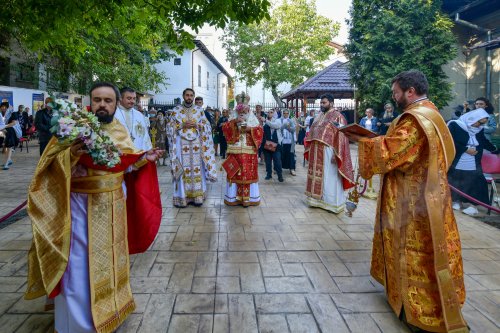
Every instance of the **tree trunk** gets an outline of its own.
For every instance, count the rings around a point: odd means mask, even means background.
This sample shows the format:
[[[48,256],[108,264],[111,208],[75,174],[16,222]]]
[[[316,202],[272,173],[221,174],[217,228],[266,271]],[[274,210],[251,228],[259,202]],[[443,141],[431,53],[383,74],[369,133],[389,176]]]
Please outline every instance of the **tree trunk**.
[[[277,85],[275,84],[271,84],[271,91],[274,98],[276,102],[280,108],[284,107],[284,104],[280,98],[277,91]]]

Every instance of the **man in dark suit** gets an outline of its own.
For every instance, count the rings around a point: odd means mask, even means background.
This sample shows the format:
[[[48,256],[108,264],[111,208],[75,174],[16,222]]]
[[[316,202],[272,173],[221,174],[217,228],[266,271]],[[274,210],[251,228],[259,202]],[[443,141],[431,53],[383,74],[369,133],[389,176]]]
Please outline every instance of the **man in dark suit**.
[[[48,104],[52,102],[52,99],[49,97],[45,99],[45,108],[41,109],[40,111],[36,112],[35,119],[35,127],[38,133],[39,140],[40,144],[40,156],[42,155],[46,147],[52,136],[52,134],[50,131],[51,126],[52,108]]]

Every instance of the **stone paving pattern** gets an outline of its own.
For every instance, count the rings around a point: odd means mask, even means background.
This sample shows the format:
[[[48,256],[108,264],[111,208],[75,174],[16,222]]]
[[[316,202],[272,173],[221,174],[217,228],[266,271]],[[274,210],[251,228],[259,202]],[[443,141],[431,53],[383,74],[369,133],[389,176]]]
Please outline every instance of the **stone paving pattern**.
[[[260,181],[262,204],[256,208],[228,207],[223,204],[224,180],[209,186],[208,198],[203,207],[173,208],[169,168],[158,167],[164,211],[159,235],[147,253],[131,256],[131,286],[138,307],[117,332],[233,332],[237,333],[256,332],[409,332],[390,309],[381,286],[370,277],[371,242],[376,201],[363,199],[353,218],[307,207],[304,202],[305,170],[298,152],[297,178],[285,173],[285,183],[278,183],[275,175],[272,181]],[[473,333],[500,332],[500,230],[460,213],[456,213],[462,240],[467,298],[463,313]],[[22,297],[26,286],[27,254],[31,241],[31,227],[27,217],[0,230],[0,332],[53,332],[53,313],[44,311],[44,298],[26,302]],[[27,184],[37,162],[37,146],[28,153],[16,153],[13,168],[0,173],[0,215],[24,201]],[[264,179],[264,166],[260,166],[260,177]]]

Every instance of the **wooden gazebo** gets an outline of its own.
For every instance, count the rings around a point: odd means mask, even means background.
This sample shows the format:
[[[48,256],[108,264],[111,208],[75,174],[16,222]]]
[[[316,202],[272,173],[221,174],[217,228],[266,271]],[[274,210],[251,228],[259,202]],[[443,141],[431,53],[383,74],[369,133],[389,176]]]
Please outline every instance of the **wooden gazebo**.
[[[287,108],[294,109],[298,112],[299,110],[299,101],[301,101],[301,111],[307,111],[308,100],[318,100],[322,94],[328,93],[332,94],[335,99],[354,99],[354,89],[350,81],[350,76],[347,64],[337,60],[336,62],[322,70],[315,75],[282,96],[281,99],[286,101]]]

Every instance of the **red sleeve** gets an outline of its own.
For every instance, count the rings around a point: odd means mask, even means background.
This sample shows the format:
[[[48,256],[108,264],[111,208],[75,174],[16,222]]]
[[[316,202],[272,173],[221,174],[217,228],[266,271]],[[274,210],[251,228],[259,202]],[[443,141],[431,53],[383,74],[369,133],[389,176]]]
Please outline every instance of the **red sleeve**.
[[[239,141],[239,136],[240,134],[235,120],[234,119],[232,120],[227,122],[223,124],[222,129],[225,137],[228,144],[233,144]]]
[[[100,165],[96,165],[92,159],[89,154],[83,154],[80,158],[78,162],[87,168],[98,170],[103,170],[113,172],[119,172],[124,171],[131,165],[137,162],[144,154],[143,152],[139,154],[124,154],[120,156],[121,162],[117,165],[112,168]]]
[[[259,148],[262,142],[263,138],[263,128],[260,126],[256,126],[258,127],[252,127],[251,130],[251,136],[253,141],[255,145],[255,147]]]
[[[161,223],[162,209],[156,166],[154,163],[149,162],[135,172],[125,174],[125,180],[127,188],[127,215],[128,233],[129,253],[132,254],[145,252],[152,244],[158,232]]]

